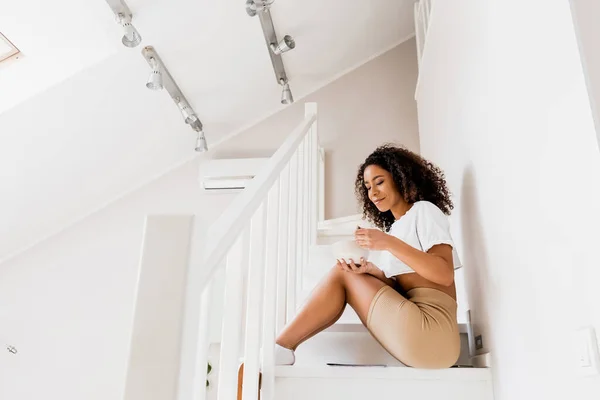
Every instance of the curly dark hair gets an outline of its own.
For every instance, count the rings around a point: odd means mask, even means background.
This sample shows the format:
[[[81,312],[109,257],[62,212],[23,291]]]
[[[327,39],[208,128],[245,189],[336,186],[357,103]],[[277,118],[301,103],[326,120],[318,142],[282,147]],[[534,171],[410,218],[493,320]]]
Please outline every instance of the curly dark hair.
[[[391,173],[394,185],[406,202],[412,204],[418,201],[428,201],[434,204],[448,216],[453,208],[453,205],[443,171],[438,167],[415,153],[403,147],[396,146],[392,144],[386,144],[377,148],[365,161],[359,168],[355,183],[355,192],[359,202],[362,203],[363,216],[381,229],[388,232],[395,219],[391,211],[380,212],[370,200],[364,182],[364,170],[371,165],[376,165]]]

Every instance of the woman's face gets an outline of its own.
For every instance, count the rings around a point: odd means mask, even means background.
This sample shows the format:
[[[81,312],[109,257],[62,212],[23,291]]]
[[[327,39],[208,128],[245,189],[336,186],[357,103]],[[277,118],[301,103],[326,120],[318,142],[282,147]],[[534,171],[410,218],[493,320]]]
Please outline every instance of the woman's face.
[[[380,212],[384,212],[388,211],[399,202],[403,200],[400,194],[397,190],[393,181],[392,175],[386,170],[376,165],[370,165],[364,169],[364,183],[368,193],[369,198],[374,204]]]

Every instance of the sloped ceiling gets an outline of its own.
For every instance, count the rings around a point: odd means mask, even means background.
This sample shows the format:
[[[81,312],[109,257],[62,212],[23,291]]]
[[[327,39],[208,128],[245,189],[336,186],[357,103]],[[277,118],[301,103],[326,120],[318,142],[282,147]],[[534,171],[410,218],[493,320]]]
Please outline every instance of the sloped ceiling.
[[[165,92],[153,92],[144,88],[149,69],[140,52],[143,45],[153,45],[203,121],[209,146],[261,120],[279,110],[280,87],[276,83],[258,19],[246,16],[243,1],[167,0],[128,0],[134,15],[134,24],[144,38],[141,46],[129,50],[120,44],[121,33],[107,5],[101,0],[89,1],[85,8],[77,0],[35,1],[2,9],[0,28],[25,54],[24,59],[0,67],[0,261],[8,258],[173,167],[194,157],[194,134],[183,124],[177,109]],[[296,39],[297,48],[283,56],[294,96],[299,99],[406,39],[414,30],[412,18],[412,0],[375,0],[365,1],[321,0],[289,1],[277,0],[271,10],[279,36],[290,34]],[[42,68],[45,63],[53,68]]]

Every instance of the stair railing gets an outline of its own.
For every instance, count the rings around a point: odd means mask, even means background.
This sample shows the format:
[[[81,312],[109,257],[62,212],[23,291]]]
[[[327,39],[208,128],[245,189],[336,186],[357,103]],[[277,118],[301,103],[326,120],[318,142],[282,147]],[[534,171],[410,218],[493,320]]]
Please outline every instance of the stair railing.
[[[205,269],[206,273],[202,291],[193,376],[192,390],[185,391],[195,400],[204,400],[206,396],[206,380],[209,343],[208,315],[211,308],[211,291],[216,271],[225,267],[225,290],[217,390],[219,400],[233,400],[237,398],[240,355],[244,357],[243,400],[257,399],[259,390],[259,373],[262,374],[260,399],[269,400],[273,398],[275,377],[274,358],[275,334],[296,311],[296,293],[300,280],[298,267],[308,263],[309,247],[316,243],[318,218],[322,211],[322,199],[318,192],[322,185],[322,155],[318,146],[317,119],[317,105],[309,102],[305,107],[305,118],[273,155],[247,188],[234,199],[228,209],[209,229],[209,237],[203,251],[202,264],[191,267]],[[262,360],[259,354],[262,347]]]

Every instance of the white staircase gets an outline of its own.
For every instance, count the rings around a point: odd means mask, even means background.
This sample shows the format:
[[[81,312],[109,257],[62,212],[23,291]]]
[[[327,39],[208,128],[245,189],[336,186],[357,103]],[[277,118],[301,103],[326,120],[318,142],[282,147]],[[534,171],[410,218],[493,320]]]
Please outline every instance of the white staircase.
[[[262,376],[260,395],[264,400],[315,399],[356,399],[412,396],[419,399],[470,400],[490,400],[492,396],[489,370],[476,368],[454,368],[443,370],[422,370],[406,367],[389,355],[369,334],[349,306],[340,320],[326,331],[309,340],[298,348],[296,366],[275,367],[273,353],[276,333],[291,319],[314,285],[334,263],[328,244],[351,235],[358,222],[356,216],[322,222],[323,162],[318,143],[316,104],[307,104],[305,118],[229,208],[209,230],[210,235],[204,243],[193,234],[189,237],[192,248],[189,264],[187,292],[182,329],[183,344],[179,353],[180,364],[175,372],[180,379],[169,400],[202,400],[206,399],[233,400],[238,397],[238,370],[240,357],[244,357],[243,400],[257,399],[259,394],[259,372]],[[222,317],[222,333],[217,343],[211,343],[208,323],[213,306],[211,293],[220,270],[225,276],[225,290]],[[127,376],[134,376],[136,384],[143,385],[146,368],[131,362]],[[207,362],[210,357],[213,368],[210,389],[206,390]],[[457,364],[469,364],[466,339],[463,334],[463,354]],[[381,365],[345,367],[330,366],[326,363]],[[126,396],[124,400],[142,400],[134,396]],[[160,240],[150,245],[160,246]]]

